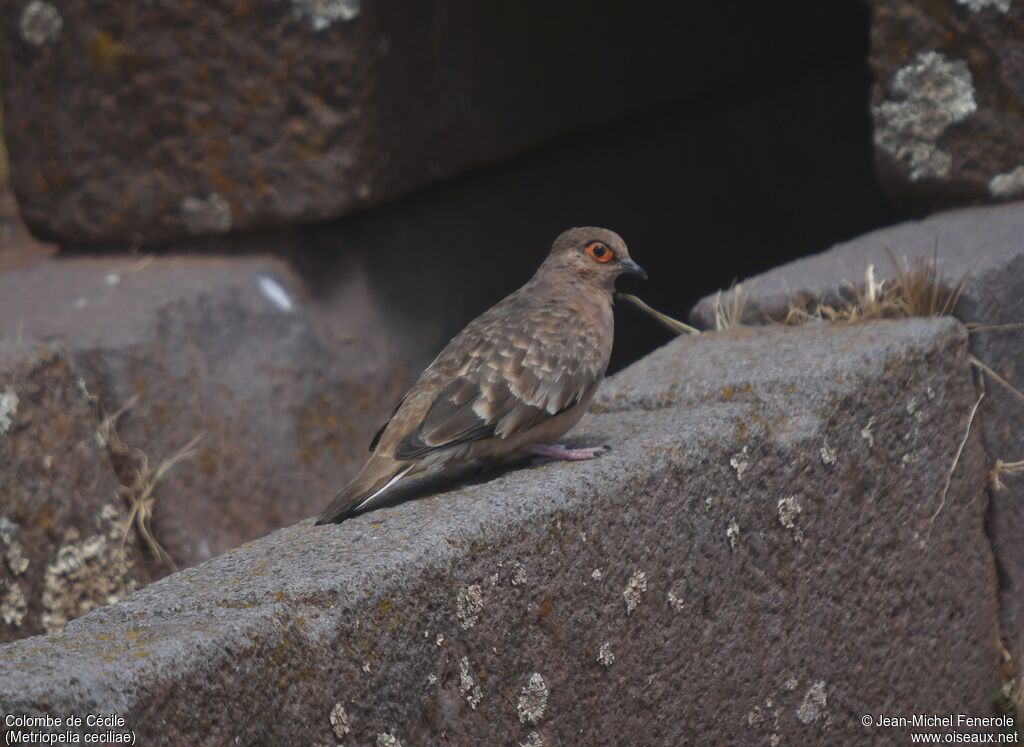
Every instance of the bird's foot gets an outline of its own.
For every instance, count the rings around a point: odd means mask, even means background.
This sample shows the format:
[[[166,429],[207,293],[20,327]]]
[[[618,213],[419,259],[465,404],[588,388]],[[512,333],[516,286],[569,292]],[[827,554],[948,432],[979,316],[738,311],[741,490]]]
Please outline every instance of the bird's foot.
[[[541,458],[537,461],[553,461],[560,460],[577,461],[593,459],[611,450],[609,446],[602,446],[585,448],[571,449],[559,444],[535,444],[530,447],[529,454]]]

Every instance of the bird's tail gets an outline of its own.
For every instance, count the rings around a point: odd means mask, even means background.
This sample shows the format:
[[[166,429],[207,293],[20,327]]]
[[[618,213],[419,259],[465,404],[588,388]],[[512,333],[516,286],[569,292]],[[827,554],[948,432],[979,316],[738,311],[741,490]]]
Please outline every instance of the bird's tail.
[[[402,462],[385,456],[373,455],[351,482],[337,494],[333,501],[324,509],[317,519],[316,524],[338,523],[356,514],[374,507],[374,502],[379,502],[390,489],[415,466],[415,462]]]

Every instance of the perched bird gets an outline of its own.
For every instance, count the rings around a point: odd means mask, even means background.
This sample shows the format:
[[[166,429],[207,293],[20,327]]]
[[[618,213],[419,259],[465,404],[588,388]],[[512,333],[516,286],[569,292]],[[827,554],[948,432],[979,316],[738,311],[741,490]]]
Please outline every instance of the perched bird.
[[[609,230],[584,226],[563,232],[555,241],[547,258],[527,283],[468,324],[438,355],[403,399],[370,444],[371,457],[357,475],[319,516],[317,524],[337,522],[380,505],[400,480],[407,477],[432,475],[463,465],[508,461],[532,455],[555,459],[582,460],[599,456],[607,447],[568,449],[554,443],[580,421],[607,370],[614,334],[612,306],[615,280],[623,274],[647,276],[631,258],[622,237]]]

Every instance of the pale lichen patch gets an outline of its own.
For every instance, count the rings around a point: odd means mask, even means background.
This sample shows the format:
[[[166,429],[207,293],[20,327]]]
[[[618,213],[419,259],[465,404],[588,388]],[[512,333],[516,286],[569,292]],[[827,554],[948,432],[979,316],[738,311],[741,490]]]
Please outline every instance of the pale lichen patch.
[[[350,730],[348,714],[340,702],[334,705],[329,715],[329,720],[333,731],[337,739],[341,740],[348,734]]]
[[[677,595],[674,591],[670,590],[667,594],[667,600],[670,607],[677,612],[682,611],[685,605],[684,599],[681,595]]]
[[[1008,12],[1011,5],[1011,0],[956,0],[957,3],[968,8],[971,12],[976,13],[986,9],[991,8],[1002,13]]]
[[[528,683],[523,687],[517,703],[517,713],[521,723],[537,724],[543,718],[546,708],[549,693],[545,682],[541,674],[535,672],[531,676]]]
[[[402,744],[398,738],[388,731],[383,733],[377,733],[376,742],[377,747],[402,747]]]
[[[729,463],[736,473],[737,480],[742,481],[743,476],[749,467],[749,458],[748,447],[744,446],[741,451],[735,454],[730,458]]]
[[[992,177],[988,184],[989,193],[994,197],[1001,198],[1008,198],[1017,196],[1024,192],[1024,165],[1020,165],[1010,171],[998,174]]]
[[[811,686],[805,694],[803,701],[796,711],[797,718],[804,724],[809,724],[819,720],[823,715],[827,705],[826,682],[820,681]]]
[[[905,166],[912,182],[928,177],[943,178],[949,175],[952,165],[951,155],[937,147],[938,138],[952,125],[961,122],[977,110],[971,73],[965,61],[951,59],[937,51],[929,51],[918,55],[912,62],[897,71],[890,86],[891,98],[874,107],[875,143],[880,149]]]
[[[19,528],[17,524],[13,522],[5,516],[0,516],[0,541],[6,546],[12,543]]]
[[[798,542],[802,541],[802,533],[797,526],[797,519],[802,511],[802,507],[796,496],[789,496],[778,500],[778,516],[780,524],[786,529],[795,531],[795,540]]]
[[[189,232],[195,234],[218,234],[227,232],[231,229],[233,222],[230,204],[223,196],[217,193],[212,193],[204,197],[198,197],[192,196],[184,198],[180,203],[179,210],[182,222]]]
[[[836,464],[838,456],[837,450],[829,445],[826,439],[820,449],[820,457],[823,464],[827,466],[831,466]]]
[[[348,22],[357,18],[361,10],[361,0],[291,0],[294,16],[306,19],[314,32],[324,31],[338,21]],[[360,199],[369,198],[368,193]],[[365,190],[369,190],[368,184]]]
[[[20,627],[27,613],[27,602],[18,582],[13,580],[0,598],[0,621],[7,625],[14,627]]]
[[[757,726],[764,722],[764,715],[760,706],[756,705],[747,713],[747,722],[748,726]]]
[[[45,569],[42,599],[43,607],[42,623],[45,630],[51,632],[62,629],[67,622],[99,606],[115,603],[136,589],[136,580],[129,576],[134,564],[134,544],[128,543],[122,556],[121,544],[126,517],[117,507],[107,503],[100,510],[96,520],[97,534],[81,540],[78,530],[72,527],[67,530],[53,561]]]
[[[19,397],[11,388],[6,388],[0,392],[0,435],[7,433],[13,423],[19,404]]]
[[[50,3],[39,0],[32,0],[25,7],[21,15],[19,23],[19,32],[22,40],[31,45],[38,47],[54,42],[59,38],[63,24],[63,20],[57,8]]]
[[[463,630],[468,630],[476,624],[478,617],[483,608],[483,597],[481,585],[474,584],[467,587],[460,588],[457,594],[456,603],[456,613]]]
[[[604,642],[599,649],[597,659],[600,664],[606,667],[610,667],[615,660],[615,656],[611,649],[611,644],[608,642]]]
[[[727,528],[726,533],[727,538],[731,548],[734,552],[737,548],[739,535],[740,535],[740,528],[735,518],[732,518]]]
[[[519,747],[543,747],[543,739],[537,731],[532,731],[527,735],[526,742],[519,742]]]
[[[480,686],[475,680],[468,657],[463,656],[460,661],[460,691],[466,698],[471,709],[475,710],[482,698],[482,691]]]
[[[647,591],[647,585],[646,576],[643,571],[637,570],[631,576],[623,593],[626,606],[627,615],[632,613],[640,603],[642,599],[642,594]]]
[[[602,577],[602,573],[601,573],[600,569],[596,568],[591,572],[591,578],[595,581],[600,581]]]
[[[527,576],[525,566],[521,563],[516,562],[514,565],[511,580],[511,584],[514,586],[519,586],[525,584],[527,581]]]
[[[29,559],[25,557],[23,548],[20,542],[15,540],[10,543],[6,553],[5,561],[10,573],[14,576],[19,576],[26,572],[29,565]]]

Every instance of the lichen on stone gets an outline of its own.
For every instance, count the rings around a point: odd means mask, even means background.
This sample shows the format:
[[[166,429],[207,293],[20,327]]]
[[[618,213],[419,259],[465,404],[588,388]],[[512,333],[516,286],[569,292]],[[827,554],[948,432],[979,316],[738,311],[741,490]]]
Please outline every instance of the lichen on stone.
[[[10,429],[19,404],[19,399],[17,394],[10,388],[5,388],[0,393],[0,435],[7,433]]]
[[[911,63],[897,71],[890,86],[891,97],[874,107],[875,143],[880,149],[905,166],[912,182],[928,177],[943,178],[950,174],[952,157],[938,147],[937,141],[949,127],[966,119],[977,110],[972,76],[966,61],[949,58],[940,52],[929,51],[918,55]]]
[[[528,683],[523,687],[517,703],[517,713],[521,723],[537,724],[543,718],[546,708],[549,693],[542,674],[534,672],[531,676]]]
[[[685,605],[685,601],[681,595],[677,595],[673,590],[669,590],[667,594],[667,601],[672,609],[677,612],[682,611]]]
[[[736,551],[738,543],[738,539],[740,532],[740,528],[735,518],[731,518],[726,531],[726,535],[729,543],[732,550]]]
[[[806,693],[802,703],[797,709],[796,714],[798,719],[804,724],[810,724],[820,719],[824,713],[827,704],[826,683],[823,681],[819,681],[811,686]]]
[[[521,563],[516,562],[514,566],[511,579],[511,583],[513,586],[517,586],[525,584],[527,580],[527,576],[525,566]]]
[[[483,607],[483,600],[482,589],[480,585],[472,585],[459,589],[456,601],[456,613],[463,630],[468,630],[474,626]]]
[[[0,621],[7,625],[14,627],[20,627],[27,613],[27,602],[18,581],[11,581],[6,589],[0,596]]]
[[[820,456],[822,463],[827,466],[831,466],[836,464],[838,456],[836,448],[830,446],[826,439],[823,444],[820,450]]]
[[[802,511],[802,507],[796,496],[789,496],[778,500],[778,516],[780,524],[785,528],[789,530],[795,530],[796,534],[796,540],[801,541],[802,535],[796,523],[797,519]]]
[[[1011,0],[955,0],[959,5],[966,6],[971,12],[976,13],[989,8],[992,8],[1000,12],[1005,13],[1009,11],[1011,4]]]
[[[5,516],[0,516],[0,542],[5,546],[9,546],[14,540],[18,530],[18,525]]]
[[[729,461],[736,473],[737,481],[742,481],[743,476],[749,467],[748,448],[744,446],[741,451],[731,457]]]
[[[19,23],[19,30],[21,38],[28,44],[39,47],[57,40],[60,36],[63,20],[57,8],[52,4],[38,0],[32,0],[25,7],[21,15]]]
[[[82,540],[78,530],[74,526],[67,530],[53,561],[45,568],[42,600],[43,606],[42,625],[47,632],[59,631],[70,621],[97,607],[115,603],[136,589],[136,580],[130,575],[134,566],[135,548],[132,542],[125,543],[122,568],[122,539],[126,516],[115,506],[106,503],[99,511],[96,520],[97,533]]]
[[[29,559],[25,557],[23,548],[20,542],[13,540],[9,545],[6,554],[5,561],[10,573],[14,576],[19,576],[25,573],[29,565]]]
[[[334,705],[329,715],[329,720],[335,735],[339,740],[343,739],[350,731],[349,718],[347,713],[340,701]]]
[[[382,733],[377,733],[376,742],[377,747],[402,747],[402,744],[399,739],[389,732]]]
[[[537,731],[532,731],[527,735],[526,742],[519,742],[519,747],[543,747],[543,739]]]
[[[1024,165],[1020,165],[1010,171],[993,176],[988,185],[989,192],[993,197],[1004,198],[1014,197],[1024,193]]]
[[[212,193],[204,197],[189,196],[181,201],[179,210],[182,222],[187,230],[193,234],[215,234],[226,233],[231,229],[233,222],[230,204],[221,194]]]
[[[631,576],[623,593],[626,606],[627,615],[631,614],[637,607],[640,603],[642,596],[647,590],[646,576],[644,572],[637,570]]]
[[[324,31],[338,21],[348,22],[357,18],[361,10],[361,0],[291,0],[293,14],[297,17],[306,19],[314,32]],[[369,195],[369,185],[365,185],[368,193],[360,199],[367,199]]]
[[[471,709],[475,710],[482,698],[482,691],[480,686],[475,680],[468,657],[463,656],[460,661],[460,691],[466,698]]]
[[[591,578],[596,581],[600,581],[602,577],[602,573],[601,573],[600,569],[596,568],[591,572]]]
[[[610,667],[615,660],[615,656],[611,649],[611,645],[609,642],[605,642],[600,646],[597,657],[599,663],[606,667]]]

